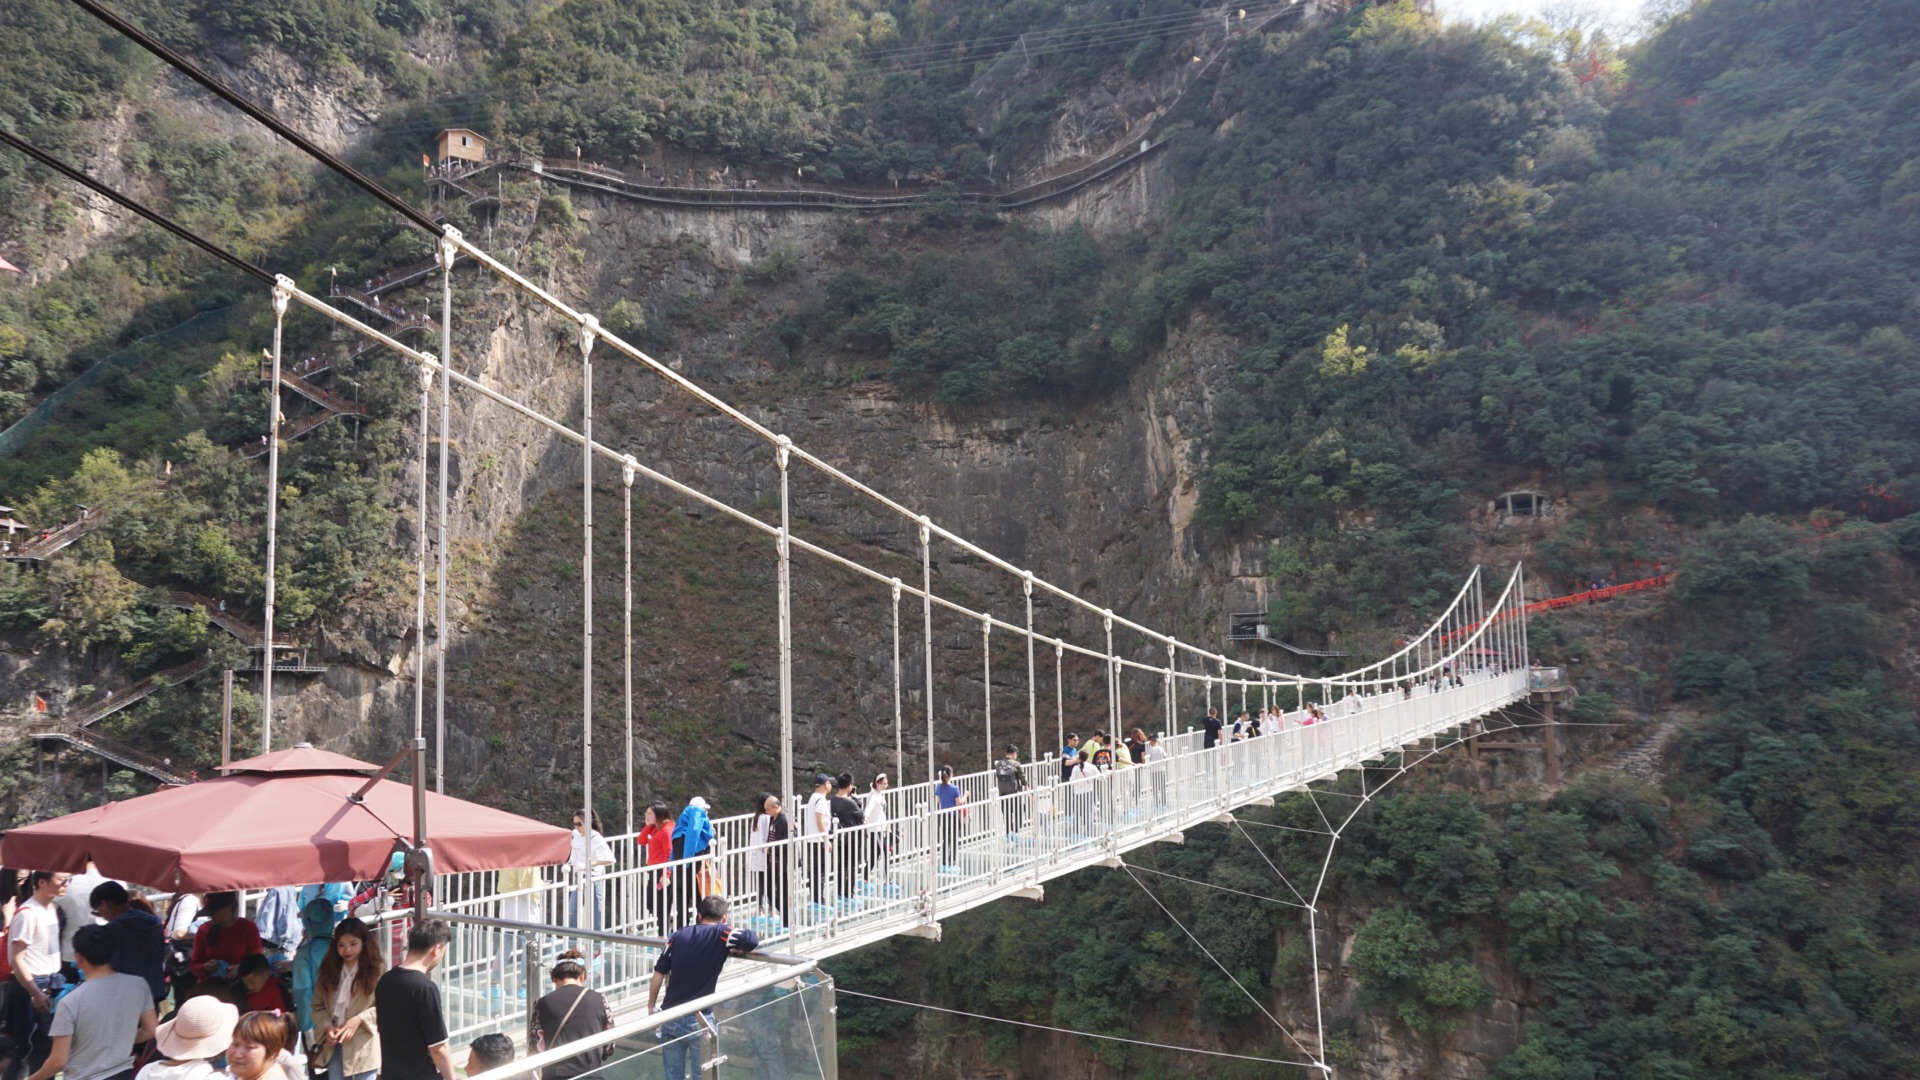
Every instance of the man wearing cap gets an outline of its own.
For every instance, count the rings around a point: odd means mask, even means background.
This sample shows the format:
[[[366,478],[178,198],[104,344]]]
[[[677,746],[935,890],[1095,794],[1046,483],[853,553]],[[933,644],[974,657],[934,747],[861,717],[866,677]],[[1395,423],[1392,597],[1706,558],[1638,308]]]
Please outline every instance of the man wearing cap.
[[[834,780],[829,774],[819,773],[814,777],[814,789],[805,806],[802,816],[802,831],[807,840],[809,886],[813,904],[824,905],[827,874],[827,851],[828,837],[831,827],[831,792]]]
[[[675,931],[657,961],[649,984],[648,1013],[669,1009],[712,994],[729,953],[751,953],[760,942],[753,930],[732,928],[725,923],[729,905],[724,895],[703,896],[698,903],[698,924]],[[702,1075],[700,1047],[701,1019],[712,1025],[710,1010],[673,1019],[660,1026],[658,1036],[663,1043],[662,1059],[667,1080],[698,1080]],[[667,988],[664,1001],[660,1000],[663,985]]]
[[[90,925],[79,928],[73,936],[75,962],[85,980],[58,1002],[51,1025],[52,1047],[49,1056],[28,1080],[47,1080],[64,1070],[66,1080],[134,1080],[133,1047],[155,1036],[156,1018],[151,990],[143,978],[117,973],[109,966],[115,949],[115,935],[104,926]]]
[[[211,1080],[219,1074],[209,1061],[225,1052],[230,1045],[239,1014],[235,1006],[211,994],[201,994],[184,1002],[172,1020],[158,1026],[156,1037],[156,1060],[148,1064],[139,1074],[147,1080]]]

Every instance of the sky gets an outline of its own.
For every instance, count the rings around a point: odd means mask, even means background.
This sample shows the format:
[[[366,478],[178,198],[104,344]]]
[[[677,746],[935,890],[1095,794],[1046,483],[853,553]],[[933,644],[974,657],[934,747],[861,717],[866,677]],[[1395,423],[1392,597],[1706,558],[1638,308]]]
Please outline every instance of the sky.
[[[1549,7],[1591,9],[1611,26],[1626,30],[1638,22],[1645,0],[1562,0],[1435,0],[1436,12],[1445,19],[1481,22],[1507,14],[1535,15]]]

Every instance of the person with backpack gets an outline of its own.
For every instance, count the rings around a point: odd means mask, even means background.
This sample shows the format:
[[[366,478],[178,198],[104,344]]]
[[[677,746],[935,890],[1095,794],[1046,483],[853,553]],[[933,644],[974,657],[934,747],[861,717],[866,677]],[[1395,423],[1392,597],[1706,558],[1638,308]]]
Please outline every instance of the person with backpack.
[[[1026,828],[1025,800],[1021,796],[1027,785],[1017,754],[1017,745],[1010,743],[1004,747],[1003,756],[995,765],[995,782],[997,792],[1002,801],[1007,834],[1011,836],[1019,834]]]

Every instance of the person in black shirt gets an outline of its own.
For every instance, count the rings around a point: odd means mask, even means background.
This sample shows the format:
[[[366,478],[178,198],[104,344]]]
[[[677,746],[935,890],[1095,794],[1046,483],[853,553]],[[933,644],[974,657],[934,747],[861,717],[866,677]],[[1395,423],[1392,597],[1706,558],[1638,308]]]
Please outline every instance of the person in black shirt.
[[[649,985],[648,1012],[669,1009],[713,994],[722,967],[730,954],[751,952],[759,946],[759,938],[752,930],[731,928],[724,922],[729,904],[723,895],[703,896],[698,903],[698,924],[676,930],[658,959]],[[711,1024],[711,1011],[679,1017],[661,1025],[657,1034],[663,1043],[662,1056],[666,1080],[699,1080],[702,1075],[700,1045],[701,1015]],[[666,989],[664,1001],[660,1000],[663,985]]]
[[[864,814],[858,802],[853,796],[853,778],[851,772],[844,772],[836,779],[834,791],[829,806],[834,819],[835,845],[837,852],[837,894],[844,899],[852,897],[855,892],[858,869],[865,862],[861,848],[867,838],[864,833],[849,832],[864,824]]]
[[[157,1003],[165,997],[167,990],[165,971],[167,946],[163,925],[143,898],[137,904],[120,882],[106,881],[95,887],[88,898],[95,916],[104,920],[114,936],[115,950],[110,964],[117,973],[139,976],[147,981]]]
[[[450,940],[450,929],[445,921],[432,919],[417,924],[408,932],[406,961],[383,975],[375,988],[376,1019],[380,1043],[382,1080],[456,1080],[439,991],[429,975],[444,959]]]
[[[1210,707],[1204,721],[1203,749],[1211,749],[1219,743],[1223,725],[1216,708]]]
[[[556,988],[539,999],[536,1005],[536,1019],[543,1049],[550,1049],[599,1034],[612,1026],[610,1012],[602,995],[586,987],[584,957],[577,949],[563,952],[549,974]],[[569,1080],[598,1069],[606,1060],[603,1048],[595,1048],[548,1066],[542,1071],[543,1080]]]

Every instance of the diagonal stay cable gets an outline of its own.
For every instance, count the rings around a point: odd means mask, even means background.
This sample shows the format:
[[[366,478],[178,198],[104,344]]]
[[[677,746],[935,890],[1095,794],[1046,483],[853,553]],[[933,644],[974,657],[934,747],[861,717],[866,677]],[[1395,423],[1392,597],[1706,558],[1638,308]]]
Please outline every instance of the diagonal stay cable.
[[[1124,863],[1129,868],[1202,887],[1242,896],[1261,901],[1305,910],[1305,903],[1295,903],[1246,891],[1202,881],[1133,863]]]
[[[1316,836],[1332,835],[1323,830],[1302,829],[1297,827],[1264,822],[1251,819],[1235,819],[1245,823],[1276,830],[1287,831]]]
[[[1081,1031],[1073,1029],[997,1017],[854,991],[836,986],[835,994],[867,999],[896,1005],[1039,1030],[1171,1051],[1268,1064],[1320,1069],[1318,1063],[1237,1054]]]
[[[1260,1012],[1268,1018],[1284,1036],[1309,1057],[1315,1056],[1288,1027],[1274,1016],[1259,999],[1248,990],[1214,955],[1133,872],[1131,867],[1123,862],[1120,867],[1129,877],[1182,932],[1225,975]]]
[[[1284,886],[1288,888],[1300,902],[1301,907],[1308,906],[1308,902],[1291,883],[1290,881],[1265,852],[1251,837],[1240,824],[1238,817],[1229,812],[1228,818],[1233,821],[1236,829],[1243,838],[1256,852],[1275,874]]]

